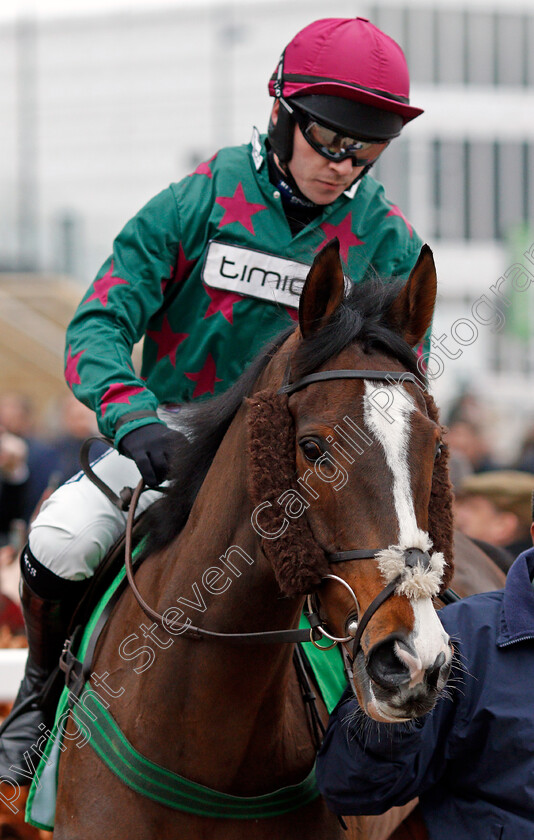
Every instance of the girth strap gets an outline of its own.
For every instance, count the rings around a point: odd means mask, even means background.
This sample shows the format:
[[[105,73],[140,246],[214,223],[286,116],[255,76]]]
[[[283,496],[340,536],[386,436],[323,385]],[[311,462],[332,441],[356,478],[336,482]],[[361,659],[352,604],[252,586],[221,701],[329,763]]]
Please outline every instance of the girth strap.
[[[217,791],[189,780],[149,760],[135,749],[126,738],[109,711],[100,703],[88,682],[81,697],[81,703],[74,706],[73,715],[86,735],[92,748],[106,766],[131,789],[170,808],[210,818],[257,819],[274,817],[295,811],[311,803],[319,796],[314,767],[301,783],[284,787],[264,795],[243,797]],[[92,698],[93,703],[85,703]],[[85,709],[89,715],[88,722]]]

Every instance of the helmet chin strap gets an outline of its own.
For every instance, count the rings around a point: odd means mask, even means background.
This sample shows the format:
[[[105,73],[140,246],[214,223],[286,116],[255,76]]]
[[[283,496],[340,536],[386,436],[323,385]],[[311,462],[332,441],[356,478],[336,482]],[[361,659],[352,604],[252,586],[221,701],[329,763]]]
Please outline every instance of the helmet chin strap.
[[[319,206],[304,195],[298,186],[289,168],[288,164],[277,163],[271,149],[269,153],[272,157],[273,165],[277,179],[277,186],[282,195],[288,203],[303,207],[313,208]]]

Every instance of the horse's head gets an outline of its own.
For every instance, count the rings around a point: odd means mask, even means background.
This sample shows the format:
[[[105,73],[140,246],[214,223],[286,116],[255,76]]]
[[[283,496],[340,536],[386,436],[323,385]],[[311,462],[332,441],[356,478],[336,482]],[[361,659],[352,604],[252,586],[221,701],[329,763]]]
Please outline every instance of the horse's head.
[[[337,243],[331,243],[317,256],[300,297],[299,326],[271,367],[285,383],[275,396],[267,389],[251,397],[253,498],[256,503],[252,520],[284,594],[291,596],[315,590],[312,600],[330,638],[339,640],[353,660],[354,685],[361,707],[376,720],[400,721],[429,712],[447,679],[452,655],[451,646],[431,602],[450,577],[452,525],[450,518],[450,496],[437,413],[430,397],[425,393],[413,351],[431,324],[436,292],[436,277],[431,251],[425,245],[407,283],[401,288],[376,284],[345,297],[345,283]],[[273,374],[267,371],[263,386]]]

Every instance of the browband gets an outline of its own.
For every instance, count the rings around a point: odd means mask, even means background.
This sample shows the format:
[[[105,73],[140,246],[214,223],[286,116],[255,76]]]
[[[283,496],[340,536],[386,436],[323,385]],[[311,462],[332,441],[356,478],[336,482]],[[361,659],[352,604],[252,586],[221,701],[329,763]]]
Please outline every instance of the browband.
[[[281,387],[277,393],[290,395],[310,384],[321,381],[339,379],[365,379],[392,382],[410,382],[419,386],[422,384],[414,374],[404,371],[359,370],[341,370],[321,371],[307,375],[296,382]]]

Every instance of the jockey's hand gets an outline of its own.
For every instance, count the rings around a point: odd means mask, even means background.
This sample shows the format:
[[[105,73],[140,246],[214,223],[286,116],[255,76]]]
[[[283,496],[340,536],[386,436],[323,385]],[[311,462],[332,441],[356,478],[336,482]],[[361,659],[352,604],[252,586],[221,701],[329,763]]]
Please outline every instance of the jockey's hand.
[[[126,434],[119,444],[120,453],[134,460],[141,473],[143,479],[148,486],[156,486],[167,478],[172,454],[180,444],[188,443],[187,438],[181,432],[175,431],[160,423],[152,423],[136,429]]]

